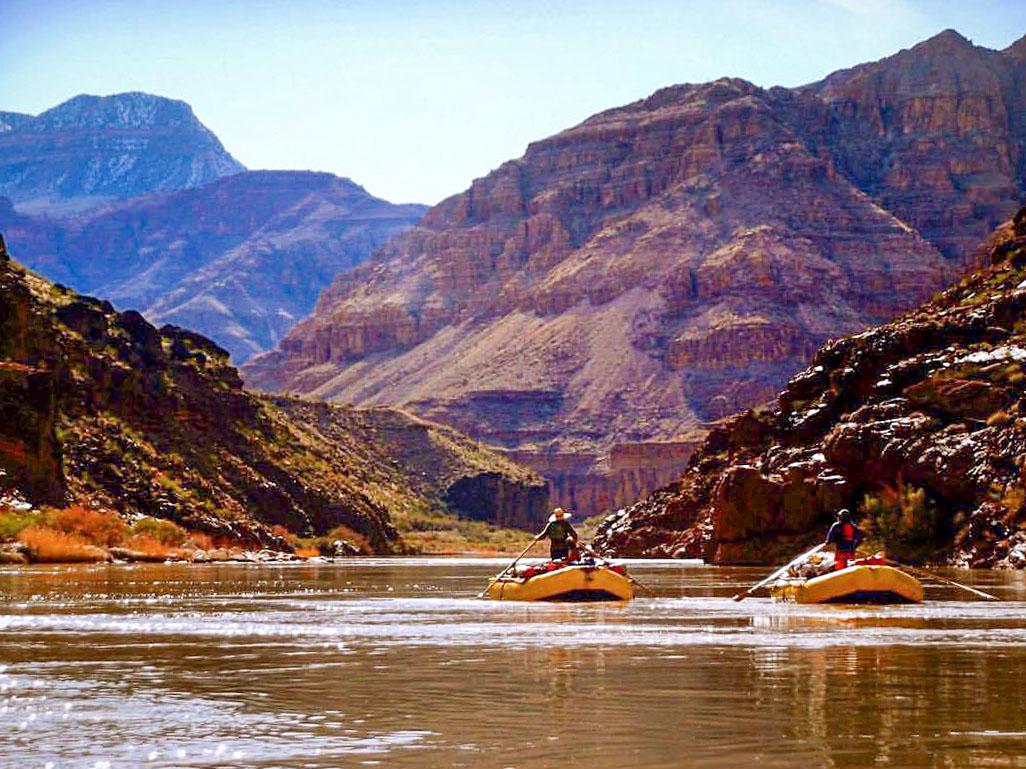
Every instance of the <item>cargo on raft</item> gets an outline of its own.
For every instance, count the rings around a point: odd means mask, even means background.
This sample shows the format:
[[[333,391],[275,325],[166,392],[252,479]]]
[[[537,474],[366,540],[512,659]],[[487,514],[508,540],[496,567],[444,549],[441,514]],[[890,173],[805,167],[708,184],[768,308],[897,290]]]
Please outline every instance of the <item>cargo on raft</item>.
[[[810,576],[791,574],[785,575],[769,586],[773,600],[808,604],[826,603],[871,604],[919,603],[923,601],[924,592],[922,583],[911,574],[887,564],[882,559],[868,558],[853,562],[845,568]]]
[[[634,597],[633,584],[624,566],[601,563],[572,563],[548,562],[516,572],[503,574],[491,580],[482,597],[497,600],[536,601],[627,601]]]

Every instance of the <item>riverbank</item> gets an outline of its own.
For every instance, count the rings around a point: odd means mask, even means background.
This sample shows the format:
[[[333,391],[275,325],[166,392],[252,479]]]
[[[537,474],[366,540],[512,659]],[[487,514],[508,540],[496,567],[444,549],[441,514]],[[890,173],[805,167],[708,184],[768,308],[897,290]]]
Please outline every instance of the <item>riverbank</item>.
[[[61,509],[36,509],[10,502],[0,507],[0,564],[138,562],[180,562],[199,563],[222,562],[260,563],[285,562],[344,556],[372,555],[373,551],[367,539],[347,527],[338,526],[321,537],[299,537],[280,527],[273,529],[280,545],[276,548],[260,547],[248,542],[186,529],[171,521],[144,516],[129,521],[111,511],[78,505]],[[533,538],[529,532],[500,528],[478,521],[466,521],[438,515],[427,528],[410,526],[403,532],[407,555],[448,555],[503,556],[518,553]]]

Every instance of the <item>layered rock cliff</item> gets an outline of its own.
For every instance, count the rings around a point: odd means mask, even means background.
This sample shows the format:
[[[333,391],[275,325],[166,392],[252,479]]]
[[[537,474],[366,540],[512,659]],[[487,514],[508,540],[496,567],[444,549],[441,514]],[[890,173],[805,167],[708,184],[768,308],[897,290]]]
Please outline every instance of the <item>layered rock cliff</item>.
[[[0,112],[0,194],[9,198],[24,212],[44,211],[63,213],[95,207],[104,203],[155,191],[188,189],[246,170],[224,148],[216,137],[197,119],[188,103],[137,92],[100,97],[82,94],[36,116]]]
[[[839,172],[939,248],[951,261],[963,263],[981,241],[1018,208],[1023,196],[1024,144],[1026,137],[1026,37],[1002,52],[979,48],[953,30],[947,30],[934,38],[883,60],[839,72],[799,90],[803,95],[814,94],[826,105],[830,120],[805,132],[810,146],[831,157]]]
[[[804,88],[763,90],[738,79],[671,87],[532,145],[525,153],[431,210],[416,228],[385,245],[371,264],[339,276],[310,317],[287,335],[276,352],[253,362],[242,374],[255,387],[362,404],[397,404],[465,431],[548,473],[561,500],[595,513],[610,497],[616,446],[650,442],[651,479],[664,478],[681,467],[678,453],[660,451],[707,423],[768,398],[828,339],[886,320],[924,300],[963,268],[980,236],[1012,212],[1022,189],[1024,62],[1017,45],[1003,52],[981,49],[950,31],[886,60],[839,73]]]
[[[230,352],[236,364],[276,345],[294,323],[311,312],[318,296],[338,272],[360,264],[388,238],[413,226],[426,210],[424,206],[392,204],[375,197],[350,180],[323,173],[280,171],[242,172],[195,189],[147,195],[61,219],[27,216],[0,201],[0,222],[11,248],[28,267],[77,290],[105,297],[121,309],[138,309],[155,324],[171,323],[194,329],[212,338]]]
[[[874,329],[827,344],[816,353],[811,366],[792,378],[773,406],[733,416],[714,429],[681,478],[640,503],[617,512],[601,525],[595,544],[620,554],[698,556],[722,563],[776,560],[822,538],[831,515],[842,506],[857,512],[875,545],[912,546],[919,556],[973,566],[1026,567],[1026,211],[1022,210],[990,240],[980,254],[994,265],[973,274],[908,315]]]
[[[288,545],[270,528],[276,524],[302,535],[322,534],[341,524],[364,536],[375,552],[394,552],[404,547],[394,523],[415,514],[458,514],[497,522],[536,525],[544,514],[545,485],[541,479],[449,429],[391,411],[365,411],[285,399],[265,400],[245,392],[225,350],[198,334],[171,325],[155,328],[136,311],[118,313],[109,303],[79,295],[41,279],[9,260],[0,246],[0,500],[21,499],[40,506],[80,502],[112,509],[130,517],[142,514],[173,520],[189,528],[241,541],[283,548]]]

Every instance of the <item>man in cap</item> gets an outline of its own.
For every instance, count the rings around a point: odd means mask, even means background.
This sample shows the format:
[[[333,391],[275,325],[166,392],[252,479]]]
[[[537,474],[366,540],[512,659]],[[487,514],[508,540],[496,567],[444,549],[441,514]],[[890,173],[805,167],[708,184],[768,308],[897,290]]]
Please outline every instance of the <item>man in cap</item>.
[[[843,509],[837,512],[835,521],[827,533],[826,544],[833,544],[835,549],[835,570],[839,570],[847,567],[849,561],[855,557],[856,551],[863,538],[863,534],[858,527],[848,509]]]
[[[572,561],[577,559],[577,552],[578,534],[570,523],[571,513],[557,507],[553,511],[548,520],[547,526],[537,538],[540,539],[547,536],[550,540],[550,559],[555,560],[565,560]]]

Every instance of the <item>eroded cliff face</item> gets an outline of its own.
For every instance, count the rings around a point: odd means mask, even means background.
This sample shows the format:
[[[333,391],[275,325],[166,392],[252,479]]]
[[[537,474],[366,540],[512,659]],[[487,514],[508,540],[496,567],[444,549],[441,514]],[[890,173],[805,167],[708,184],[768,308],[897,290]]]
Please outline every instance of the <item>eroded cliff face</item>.
[[[603,456],[581,452],[511,450],[504,452],[518,463],[533,468],[548,480],[548,505],[586,512],[612,510],[629,505],[646,495],[651,490],[668,484],[680,477],[687,466],[689,458],[702,442],[705,430],[696,430],[692,433],[669,440],[616,444],[608,455]]]
[[[934,244],[953,262],[965,262],[977,245],[1020,205],[1023,193],[1023,144],[1026,134],[1026,89],[1022,84],[1026,65],[1022,40],[1002,52],[979,48],[951,29],[932,39],[881,61],[838,72],[801,90],[817,96],[827,105],[831,119],[824,130],[809,132],[809,144],[830,155],[840,172]]]
[[[979,228],[1011,212],[1020,169],[991,148],[991,138],[1022,143],[1017,112],[995,108],[974,122],[966,113],[949,117],[950,99],[924,97],[931,81],[959,96],[995,88],[1008,106],[1022,99],[1019,56],[960,45],[964,55],[948,56],[949,34],[868,68],[874,75],[841,73],[806,89],[762,89],[735,79],[663,89],[647,99],[597,115],[574,128],[530,146],[527,152],[431,210],[416,229],[389,242],[369,265],[341,275],[322,296],[313,315],[294,329],[275,352],[247,365],[243,376],[256,387],[362,404],[399,404],[524,458],[555,481],[556,496],[591,514],[619,495],[610,458],[620,445],[676,440],[709,422],[769,398],[826,340],[891,318],[933,294],[961,267]],[[908,108],[896,122],[887,106],[879,131],[861,126],[863,91]],[[962,214],[937,220],[928,190],[935,187]],[[1000,73],[982,83],[959,80],[963,66]],[[844,145],[853,136],[871,150],[872,163]],[[569,456],[573,471],[553,469],[552,457]],[[660,456],[650,466],[653,483],[668,463]],[[611,479],[603,493],[592,483],[595,475]],[[924,223],[929,240],[909,222]],[[907,67],[915,77],[890,74]]]
[[[723,563],[772,561],[822,537],[831,515],[842,506],[855,510],[883,541],[917,539],[920,551],[931,558],[974,566],[1026,566],[1026,470],[1026,212],[1025,208],[993,237],[983,252],[994,265],[967,278],[907,316],[865,332],[827,344],[815,356],[810,367],[793,377],[773,408],[750,411],[729,419],[713,430],[680,479],[641,502],[616,513],[603,523],[596,540],[599,547],[622,554],[696,556]]]
[[[392,520],[411,511],[447,513],[446,494],[452,485],[488,475],[489,482],[462,496],[460,511],[482,518],[538,522],[542,512],[534,497],[545,497],[545,481],[451,430],[393,411],[370,412],[288,399],[266,400],[245,392],[225,350],[198,334],[169,324],[157,329],[135,311],[117,313],[109,303],[75,294],[34,275],[0,255],[0,500],[19,497],[39,506],[83,502],[132,516],[141,514],[174,520],[188,528],[239,541],[287,549],[289,544],[271,528],[277,524],[301,536],[320,535],[342,524],[365,538],[373,552],[399,552],[404,546]]]

